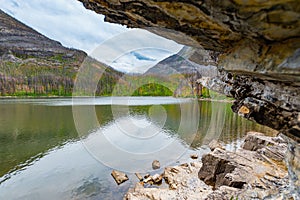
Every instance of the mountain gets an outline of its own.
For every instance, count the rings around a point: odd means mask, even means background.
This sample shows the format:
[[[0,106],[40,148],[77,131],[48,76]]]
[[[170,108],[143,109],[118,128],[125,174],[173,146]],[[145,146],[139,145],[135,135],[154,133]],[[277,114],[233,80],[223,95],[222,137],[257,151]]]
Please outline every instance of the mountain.
[[[178,54],[175,54],[161,61],[157,64],[148,70],[145,74],[152,75],[166,75],[164,76],[175,74],[198,74],[199,77],[203,76],[207,76],[212,77],[216,75],[217,75],[217,69],[214,65],[213,61],[212,60],[211,65],[204,65],[198,64],[195,62],[193,62],[193,59],[197,59],[199,57],[205,57],[205,55],[201,52],[197,51],[190,47],[184,46]]]
[[[21,59],[35,57],[39,58],[50,59],[55,56],[62,55],[67,59],[75,59],[81,61],[86,57],[86,53],[82,51],[74,49],[67,48],[63,46],[58,42],[50,39],[41,34],[17,20],[0,10],[0,56],[5,58],[9,58],[13,59],[15,57],[16,59],[21,58]]]
[[[0,95],[5,96],[10,95],[14,96],[59,95],[71,95],[76,75],[82,63],[95,65],[105,71],[102,77],[108,83],[114,84],[119,79],[122,74],[103,64],[92,58],[88,57],[86,53],[80,50],[64,47],[58,42],[50,39],[41,34],[19,21],[0,10]],[[101,84],[101,79],[99,82],[98,95],[108,95],[111,91],[111,86]]]

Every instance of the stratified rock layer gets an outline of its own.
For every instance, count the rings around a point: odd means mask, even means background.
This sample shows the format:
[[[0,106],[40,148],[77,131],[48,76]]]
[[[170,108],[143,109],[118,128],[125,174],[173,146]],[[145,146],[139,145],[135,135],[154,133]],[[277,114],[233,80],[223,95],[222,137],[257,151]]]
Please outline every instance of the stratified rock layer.
[[[300,104],[300,87],[276,81],[269,81],[254,77],[248,76],[235,75],[228,73],[223,73],[219,76],[214,78],[205,77],[199,80],[201,84],[216,91],[223,93],[236,99],[232,108],[233,111],[246,118],[267,126],[280,131],[297,141],[300,141],[300,127],[299,129],[300,122],[299,118]]]

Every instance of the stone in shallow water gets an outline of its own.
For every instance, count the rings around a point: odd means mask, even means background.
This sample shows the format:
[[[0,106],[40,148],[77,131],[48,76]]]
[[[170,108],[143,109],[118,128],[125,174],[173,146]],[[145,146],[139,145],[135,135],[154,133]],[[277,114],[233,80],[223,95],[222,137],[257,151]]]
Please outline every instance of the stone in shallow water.
[[[118,185],[119,185],[124,182],[130,179],[128,177],[125,173],[121,172],[117,171],[118,170],[113,170],[111,174],[115,180]]]
[[[138,173],[135,173],[136,177],[141,181],[143,181],[143,177]]]
[[[160,162],[158,160],[154,160],[152,163],[152,168],[155,170],[160,168]]]
[[[217,148],[224,149],[224,148],[221,143],[214,139],[208,144],[208,145],[211,150],[212,151]]]
[[[193,159],[198,159],[198,155],[197,154],[193,154],[189,156]]]

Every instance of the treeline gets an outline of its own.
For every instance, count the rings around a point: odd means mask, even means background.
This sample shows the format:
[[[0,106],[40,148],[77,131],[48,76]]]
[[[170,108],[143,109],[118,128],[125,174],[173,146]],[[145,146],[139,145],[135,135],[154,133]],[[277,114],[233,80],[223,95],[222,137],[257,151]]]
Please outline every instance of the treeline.
[[[209,90],[195,82],[200,78],[200,74],[183,74],[161,75],[148,74],[144,75],[127,75],[125,74],[118,82],[114,87],[112,95],[115,96],[163,96],[186,97],[209,98]]]
[[[39,62],[35,60],[34,62],[19,63],[13,62],[8,62],[0,61],[0,95],[3,96],[71,96],[73,93],[74,84],[79,67],[66,62],[64,65],[51,65],[51,63]],[[105,66],[91,58],[88,58],[84,61],[86,65],[93,65],[99,68],[103,69],[103,73],[97,85],[96,91],[96,95],[106,96],[111,95],[114,85],[118,80],[122,74],[122,73]],[[90,87],[89,83],[87,83],[86,88]],[[89,76],[86,80],[90,80]]]
[[[81,69],[68,63],[62,66],[60,65],[56,66],[42,65],[38,62],[24,63],[0,62],[0,96],[70,96],[74,95],[81,96],[87,96],[91,95],[102,96],[163,96],[188,97],[210,97],[209,90],[203,87],[195,82],[202,76],[198,73],[163,75],[156,75],[124,74],[102,64],[91,58],[87,58],[84,62]],[[80,73],[80,78],[76,77]],[[74,84],[76,79],[76,87]]]
[[[72,94],[73,83],[74,84],[72,79],[68,77],[55,76],[51,75],[38,75],[29,77],[25,76],[13,77],[2,74],[0,74],[0,94],[3,96],[9,95],[18,96],[30,96],[49,95],[68,96]]]

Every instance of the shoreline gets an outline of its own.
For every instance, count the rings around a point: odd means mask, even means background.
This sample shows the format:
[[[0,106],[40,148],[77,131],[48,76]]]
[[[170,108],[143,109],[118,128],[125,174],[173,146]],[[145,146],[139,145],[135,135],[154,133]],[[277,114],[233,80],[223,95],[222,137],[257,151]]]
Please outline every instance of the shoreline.
[[[284,160],[287,149],[287,142],[280,136],[265,136],[264,134],[256,132],[248,132],[242,143],[237,151],[226,150],[223,145],[214,140],[209,145],[211,152],[204,155],[201,159],[179,165],[166,167],[160,175],[169,188],[162,188],[158,185],[150,186],[146,179],[136,183],[135,187],[129,189],[125,195],[123,200],[130,200],[147,199],[156,200],[179,199],[243,199],[262,199],[266,198],[283,199],[292,197],[290,193],[290,188],[287,168]],[[160,174],[155,174],[154,177]]]
[[[202,98],[196,99],[198,98],[182,97],[164,96],[0,96],[0,100],[11,99],[59,99],[66,98],[64,99],[81,98],[92,98],[111,97],[168,97],[182,99],[192,99],[200,101],[207,101],[216,102],[233,103],[234,101],[235,100],[218,99],[206,98]]]

